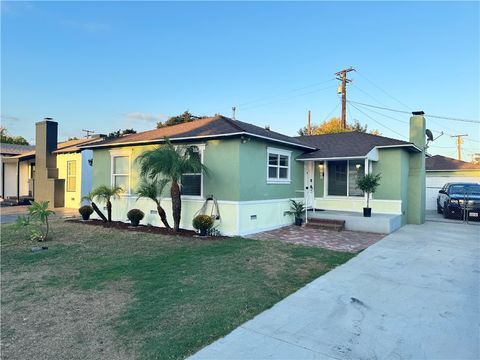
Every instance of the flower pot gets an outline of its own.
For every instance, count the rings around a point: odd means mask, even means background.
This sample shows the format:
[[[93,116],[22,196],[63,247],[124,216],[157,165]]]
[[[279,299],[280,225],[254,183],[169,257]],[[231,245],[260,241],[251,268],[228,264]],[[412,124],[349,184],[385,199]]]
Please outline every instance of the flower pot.
[[[303,222],[303,219],[301,218],[297,218],[299,217],[295,218],[295,225],[297,226],[301,226]]]
[[[90,214],[82,214],[82,219],[85,221],[89,220],[90,216]]]
[[[199,235],[202,236],[206,236],[207,234],[207,229],[200,229],[200,231]]]
[[[131,224],[134,228],[135,227],[139,226],[140,220],[135,220],[137,221],[131,220]]]
[[[366,217],[371,217],[371,208],[363,208],[363,216]]]

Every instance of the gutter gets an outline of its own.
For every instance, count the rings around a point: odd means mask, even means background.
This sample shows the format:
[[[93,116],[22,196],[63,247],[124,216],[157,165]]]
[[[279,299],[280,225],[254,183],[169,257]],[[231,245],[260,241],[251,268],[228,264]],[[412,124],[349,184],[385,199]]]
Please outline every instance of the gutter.
[[[234,133],[214,135],[210,135],[187,137],[180,137],[170,138],[170,141],[194,140],[199,139],[212,139],[224,137],[229,137],[245,135],[253,137],[265,139],[274,142],[282,143],[287,144],[291,146],[313,150],[317,150],[317,148],[301,144],[275,139],[268,137],[254,134],[246,132],[238,132]],[[154,140],[143,140],[128,142],[115,143],[92,145],[88,145],[78,146],[82,149],[87,149],[104,148],[113,147],[134,145],[151,144],[163,143],[166,141],[163,139],[158,139]]]

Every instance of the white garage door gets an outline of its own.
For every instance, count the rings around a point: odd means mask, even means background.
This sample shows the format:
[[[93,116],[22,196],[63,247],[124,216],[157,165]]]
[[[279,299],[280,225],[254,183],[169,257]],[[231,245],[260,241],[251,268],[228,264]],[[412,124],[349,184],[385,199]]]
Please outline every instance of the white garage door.
[[[476,182],[476,183],[480,182],[480,177],[473,177],[451,176],[444,176],[438,177],[426,176],[426,210],[436,210],[437,203],[436,202],[438,192],[446,183],[451,182]]]

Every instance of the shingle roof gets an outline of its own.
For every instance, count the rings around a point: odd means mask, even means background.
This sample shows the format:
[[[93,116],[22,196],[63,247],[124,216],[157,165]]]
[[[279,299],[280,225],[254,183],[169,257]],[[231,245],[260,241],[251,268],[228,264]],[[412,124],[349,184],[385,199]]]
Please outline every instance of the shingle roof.
[[[448,171],[463,170],[480,170],[480,164],[475,164],[455,159],[439,155],[436,155],[426,158],[426,171],[440,171],[444,170]]]
[[[391,146],[404,146],[418,151],[414,144],[404,141],[371,134],[359,132],[346,132],[342,133],[296,137],[302,142],[317,148],[318,150],[302,155],[299,159],[320,159],[329,158],[352,157],[365,157],[374,147]]]
[[[99,142],[104,140],[100,137],[96,137],[94,138],[84,138],[57,143],[57,149],[52,153],[67,153],[78,152],[82,150],[79,145],[89,144]],[[35,148],[36,147],[32,146],[33,150],[11,157],[25,160],[35,156]]]
[[[273,141],[285,143],[306,149],[315,149],[293,137],[288,136],[254,125],[222,116],[215,116],[175,125],[128,135],[105,141],[100,144],[88,145],[82,147],[87,148],[110,147],[131,144],[157,143],[162,142],[168,137],[171,141],[180,140],[202,138],[215,138],[227,136],[244,135],[269,139]]]
[[[25,153],[30,151],[34,149],[34,146],[26,145],[21,145],[4,143],[0,143],[0,152],[1,154],[10,155],[17,155]]]

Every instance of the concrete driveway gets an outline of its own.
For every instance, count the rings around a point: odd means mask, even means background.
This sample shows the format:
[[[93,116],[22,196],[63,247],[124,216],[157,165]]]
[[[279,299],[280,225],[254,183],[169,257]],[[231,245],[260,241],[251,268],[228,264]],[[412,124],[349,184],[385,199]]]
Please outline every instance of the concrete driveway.
[[[0,224],[7,224],[14,223],[19,215],[25,215],[28,213],[27,206],[13,206],[11,207],[0,207]],[[76,217],[80,216],[77,209],[63,208],[54,208],[53,210],[55,213],[53,217],[55,218],[59,218]]]
[[[480,285],[479,243],[480,239],[480,227],[452,223],[428,222],[422,226],[407,225],[364,251],[347,263],[319,278],[222,338],[193,355],[190,359],[479,359]]]

